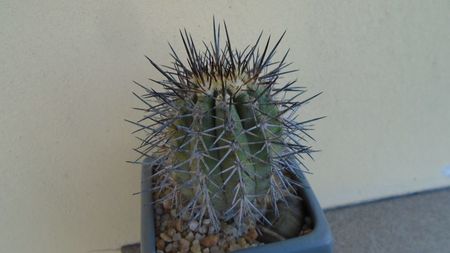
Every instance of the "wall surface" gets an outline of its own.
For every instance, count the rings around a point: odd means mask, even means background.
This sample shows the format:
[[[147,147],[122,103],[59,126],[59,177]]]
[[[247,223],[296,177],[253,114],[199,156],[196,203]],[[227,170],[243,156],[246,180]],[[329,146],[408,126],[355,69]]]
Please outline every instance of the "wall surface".
[[[278,37],[286,28],[287,36],[281,48],[291,48],[290,60],[301,70],[293,76],[310,89],[310,95],[320,91],[326,92],[307,107],[301,118],[325,115],[329,116],[318,123],[314,135],[318,141],[312,144],[323,152],[316,154],[316,162],[308,162],[314,173],[309,178],[324,207],[329,207],[450,185],[450,178],[444,176],[444,168],[450,168],[450,2],[412,0],[381,1],[117,1],[0,1],[0,248],[0,252],[71,253],[116,248],[123,244],[139,240],[139,197],[131,194],[140,190],[139,167],[124,163],[136,156],[131,150],[137,143],[129,133],[134,129],[123,118],[137,119],[140,114],[130,109],[138,103],[130,91],[139,91],[130,81],[146,82],[148,77],[160,77],[142,55],[148,55],[158,62],[168,64],[168,41],[172,42],[175,48],[182,49],[177,29],[187,27],[199,41],[212,39],[212,16],[226,20],[235,45],[242,46],[254,41],[261,29]]]

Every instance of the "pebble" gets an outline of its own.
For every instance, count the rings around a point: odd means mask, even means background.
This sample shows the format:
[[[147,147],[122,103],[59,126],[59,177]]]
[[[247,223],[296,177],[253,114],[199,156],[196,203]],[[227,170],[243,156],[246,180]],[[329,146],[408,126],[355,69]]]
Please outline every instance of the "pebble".
[[[192,253],[201,253],[201,248],[198,240],[194,240],[192,243],[191,249],[190,247]]]
[[[218,246],[214,246],[210,248],[210,253],[222,253],[225,251],[221,250]]]
[[[200,227],[198,231],[198,232],[202,234],[206,234],[207,230],[207,227],[204,225]]]
[[[171,200],[168,199],[168,200],[163,201],[163,208],[166,210],[170,210],[171,208],[171,204],[172,206]]]
[[[160,227],[162,228],[160,229],[165,229],[167,226],[167,220],[163,220],[161,223]]]
[[[175,227],[178,232],[182,232],[183,229],[182,222],[180,219],[177,219],[175,223]]]
[[[226,239],[220,240],[219,239],[218,245],[219,247],[223,247],[225,244],[226,243],[230,242],[229,241],[229,240],[227,237]]]
[[[240,247],[238,244],[234,243],[233,243],[229,245],[228,250],[229,251],[234,251],[241,248]]]
[[[186,213],[182,216],[182,220],[185,221],[189,221],[190,218],[188,214]]]
[[[247,240],[246,242],[245,238],[241,238],[238,240],[240,247],[241,245],[241,248],[247,247],[248,245]]]
[[[258,234],[255,228],[250,228],[247,233],[246,232],[245,239],[250,242],[251,242],[256,240],[258,236]]]
[[[197,227],[198,229],[199,223],[197,221],[193,220],[194,221],[190,221],[188,225],[189,229],[192,231],[196,231]]]
[[[189,241],[193,241],[194,239],[194,234],[190,231],[186,236],[185,238]]]
[[[201,221],[191,220],[187,214],[179,218],[175,210],[172,210],[172,203],[161,203],[155,206],[155,207],[156,219],[156,226],[155,230],[158,235],[156,242],[157,253],[222,253],[229,252],[244,248],[257,246],[263,244],[258,241],[258,233],[253,225],[248,225],[243,224],[239,229],[231,224],[224,223],[220,224],[221,229],[217,231],[212,224],[212,220],[207,218]],[[302,229],[302,231],[307,231],[308,227]]]
[[[236,241],[235,237],[231,236],[227,237],[226,241],[229,243],[235,243]]]
[[[161,239],[158,239],[156,245],[157,249],[159,250],[163,250],[165,247],[165,241]]]
[[[160,235],[161,239],[162,239],[166,242],[171,242],[172,241],[171,237],[164,233],[161,233]]]
[[[208,235],[211,235],[216,233],[216,232],[213,226],[211,224],[208,228]]]
[[[171,228],[167,231],[167,235],[171,237],[173,237],[173,236],[176,232],[177,231],[173,228]]]
[[[219,240],[219,236],[217,235],[209,235],[200,240],[201,245],[205,247],[209,248],[217,244],[218,240]]]
[[[231,236],[235,237],[235,235],[236,237],[238,233],[236,232],[238,232],[236,228],[231,226],[226,226],[223,231],[224,231],[225,234]]]
[[[175,233],[172,237],[173,241],[179,241],[181,238],[181,234],[179,233]]]
[[[200,240],[204,238],[204,235],[197,233],[196,233],[194,238],[196,239],[194,240]]]
[[[190,242],[187,240],[183,238],[182,239],[181,238],[179,242],[180,246],[179,244],[180,252],[183,253],[187,253],[189,250],[190,246]]]
[[[173,246],[170,242],[165,248],[165,252],[171,252],[173,250]]]

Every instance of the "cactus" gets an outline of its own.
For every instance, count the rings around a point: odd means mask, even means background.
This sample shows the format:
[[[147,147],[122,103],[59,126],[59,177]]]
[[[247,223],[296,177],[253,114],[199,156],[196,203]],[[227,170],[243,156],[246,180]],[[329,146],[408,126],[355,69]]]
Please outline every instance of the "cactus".
[[[133,123],[139,127],[135,132],[144,132],[144,138],[139,138],[141,144],[135,149],[140,155],[135,162],[142,162],[142,158],[151,156],[157,158],[152,160],[157,167],[153,177],[158,177],[152,190],[162,193],[157,201],[169,201],[180,216],[201,221],[207,216],[218,230],[222,221],[234,221],[238,226],[247,222],[254,223],[258,222],[271,223],[266,217],[267,209],[279,215],[278,205],[290,197],[297,197],[297,191],[300,186],[296,171],[300,168],[307,168],[301,163],[304,155],[310,156],[313,151],[306,143],[306,138],[311,138],[307,132],[315,119],[299,122],[296,113],[299,108],[316,96],[297,102],[298,97],[305,92],[305,88],[296,86],[294,81],[280,84],[281,76],[297,70],[285,70],[291,64],[286,61],[289,49],[279,61],[272,61],[285,32],[270,49],[270,36],[262,50],[258,48],[262,32],[254,44],[241,51],[232,48],[227,27],[224,22],[225,46],[221,48],[221,26],[213,21],[214,39],[209,45],[203,42],[205,49],[199,52],[190,34],[180,31],[187,56],[187,63],[183,62],[171,45],[172,66],[161,67],[147,57],[151,64],[166,78],[162,81],[152,80],[162,87],[162,92],[134,82],[145,90],[145,94],[140,96],[134,93],[147,108],[134,108],[148,113],[140,120]]]

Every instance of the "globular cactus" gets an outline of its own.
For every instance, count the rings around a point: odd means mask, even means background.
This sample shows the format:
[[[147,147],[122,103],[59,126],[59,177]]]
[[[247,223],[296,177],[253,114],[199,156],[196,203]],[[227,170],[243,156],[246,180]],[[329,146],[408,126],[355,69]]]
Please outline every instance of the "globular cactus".
[[[265,216],[268,208],[278,216],[278,204],[286,201],[287,197],[296,197],[299,184],[296,171],[302,163],[303,155],[310,155],[312,149],[305,144],[305,137],[310,137],[306,132],[315,119],[302,122],[296,120],[298,109],[312,98],[296,102],[297,97],[305,92],[304,88],[295,85],[295,81],[280,84],[280,76],[296,70],[285,70],[291,64],[285,62],[288,51],[280,61],[273,61],[276,50],[285,34],[269,50],[270,36],[261,51],[258,47],[262,32],[254,45],[246,47],[242,52],[232,48],[225,22],[226,43],[223,49],[220,44],[220,25],[214,24],[214,41],[209,44],[203,43],[205,47],[204,51],[198,51],[192,37],[185,31],[180,33],[187,55],[187,63],[184,63],[170,45],[173,61],[172,66],[162,68],[149,59],[152,65],[166,78],[162,81],[151,80],[162,86],[163,91],[157,91],[139,84],[146,92],[143,96],[136,95],[148,108],[135,108],[149,112],[141,120],[134,122],[145,135],[141,140],[141,145],[136,149],[141,155],[136,161],[151,155],[156,166],[154,191],[164,192],[157,201],[171,201],[179,216],[186,216],[192,219],[201,220],[208,216],[215,228],[219,229],[221,222],[231,220],[239,224],[261,222],[271,223]]]

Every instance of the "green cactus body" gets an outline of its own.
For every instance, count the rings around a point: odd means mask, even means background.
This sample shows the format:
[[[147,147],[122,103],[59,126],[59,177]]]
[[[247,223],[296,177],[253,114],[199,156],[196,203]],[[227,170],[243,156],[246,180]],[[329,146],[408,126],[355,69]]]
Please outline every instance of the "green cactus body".
[[[141,154],[158,153],[158,175],[163,175],[170,180],[163,180],[153,190],[168,190],[173,193],[174,207],[179,211],[179,215],[189,214],[192,219],[201,219],[207,215],[212,220],[215,227],[219,228],[220,222],[232,220],[239,224],[264,221],[267,209],[276,209],[278,201],[295,196],[296,183],[291,177],[298,168],[292,165],[301,158],[303,154],[312,152],[308,146],[303,145],[303,135],[307,128],[304,124],[296,122],[293,113],[302,103],[280,99],[279,95],[291,92],[303,92],[301,88],[295,87],[290,83],[277,88],[279,76],[290,71],[282,71],[290,64],[285,63],[285,56],[280,62],[270,63],[283,35],[272,50],[268,50],[269,40],[261,53],[257,49],[258,39],[255,45],[243,51],[232,50],[225,25],[225,30],[227,37],[225,49],[220,48],[220,26],[214,26],[214,43],[203,52],[197,50],[191,37],[185,32],[182,37],[188,57],[188,64],[183,63],[173,49],[174,66],[165,71],[149,59],[153,66],[165,76],[166,80],[156,82],[164,86],[165,92],[158,92],[144,87],[148,93],[139,98],[148,105],[150,114],[135,124],[148,133],[142,144],[137,150]],[[145,124],[146,120],[153,122]]]
[[[255,189],[255,182],[252,177],[255,172],[255,168],[248,156],[250,153],[247,136],[243,131],[244,130],[235,105],[227,103],[225,99],[219,98],[216,102],[216,125],[221,126],[219,136],[218,147],[227,147],[219,150],[219,157],[224,160],[220,165],[222,178],[224,183],[226,200],[228,208],[231,208],[236,201],[234,201],[242,195],[250,196],[254,195]],[[241,187],[245,184],[245,188]]]
[[[192,188],[185,187],[180,191],[185,202],[193,198],[196,192],[200,191],[198,181],[200,177],[207,177],[207,185],[213,207],[218,212],[218,216],[226,219],[235,218],[237,212],[241,221],[246,214],[238,210],[246,209],[247,214],[253,213],[254,218],[263,215],[267,206],[267,198],[271,184],[270,179],[273,167],[271,160],[278,156],[275,151],[274,147],[282,147],[282,129],[281,122],[277,120],[279,110],[276,105],[270,103],[270,98],[268,94],[264,94],[260,86],[256,91],[246,87],[242,84],[238,85],[232,80],[225,80],[223,85],[210,85],[207,92],[196,89],[192,103],[183,103],[183,99],[177,99],[177,113],[191,111],[181,120],[177,120],[172,124],[172,129],[179,129],[172,133],[177,141],[173,146],[174,159],[171,164],[184,164],[176,170],[172,174],[179,185],[187,181],[192,181]],[[183,104],[196,104],[193,108],[182,108]],[[206,85],[196,84],[200,87]]]
[[[265,138],[260,119],[260,113],[255,108],[259,108],[259,100],[256,105],[252,103],[256,97],[244,93],[237,96],[237,100],[239,105],[239,115],[244,121],[245,129],[250,132],[247,134],[250,145],[252,160],[256,168],[257,168],[255,178],[255,195],[264,197],[267,193],[270,185],[269,179],[272,167],[269,160],[273,155],[266,146],[266,143],[271,141]]]

